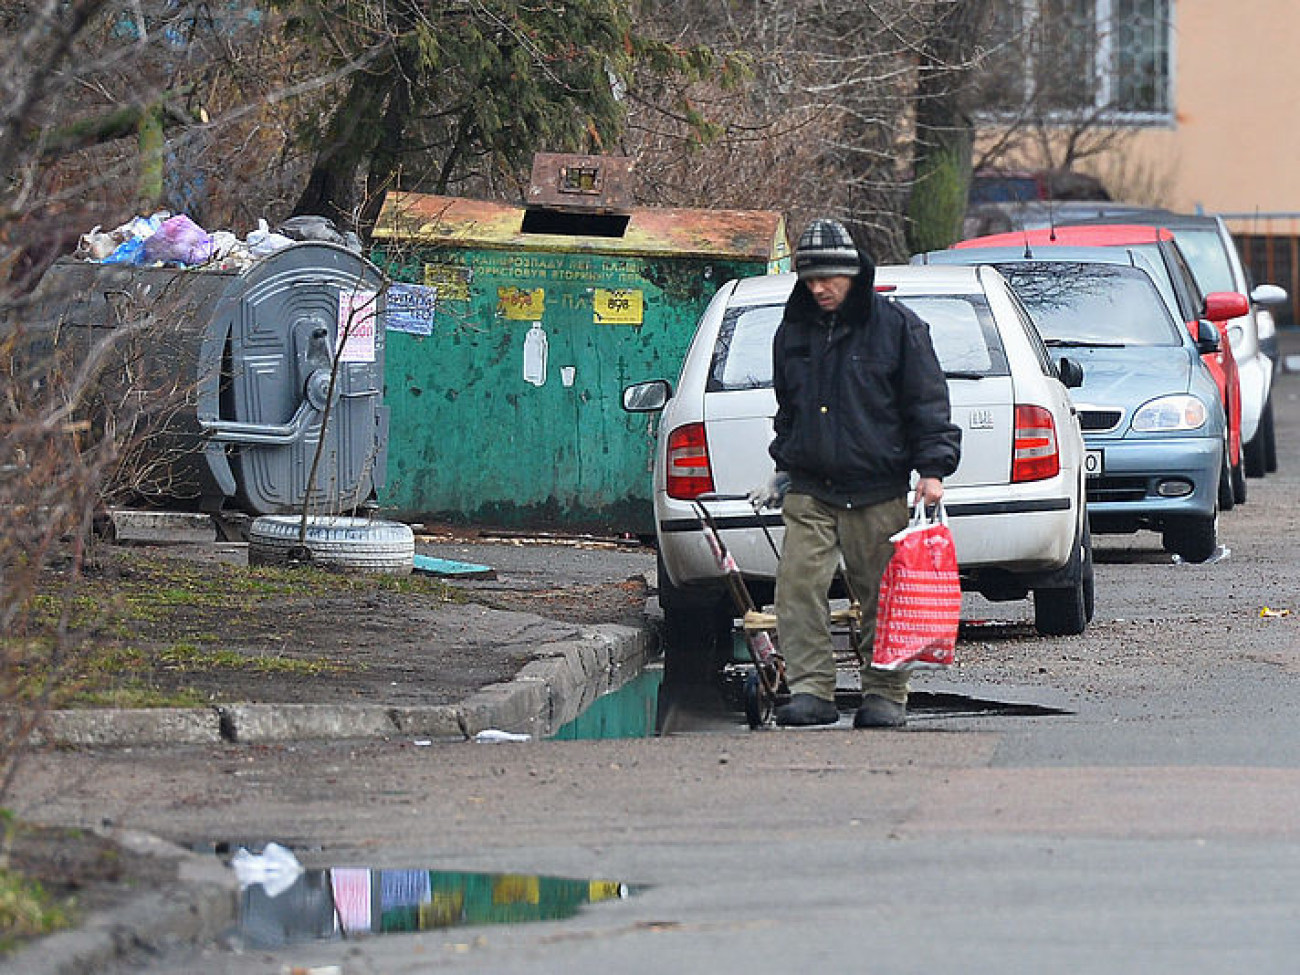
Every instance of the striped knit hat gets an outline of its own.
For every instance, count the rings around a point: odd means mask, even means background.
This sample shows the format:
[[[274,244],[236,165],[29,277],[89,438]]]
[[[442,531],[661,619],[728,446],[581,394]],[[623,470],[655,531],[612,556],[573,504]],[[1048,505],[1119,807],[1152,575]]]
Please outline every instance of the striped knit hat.
[[[838,275],[856,276],[861,268],[859,253],[847,229],[838,220],[818,219],[809,224],[801,236],[795,249],[794,264],[800,279]]]

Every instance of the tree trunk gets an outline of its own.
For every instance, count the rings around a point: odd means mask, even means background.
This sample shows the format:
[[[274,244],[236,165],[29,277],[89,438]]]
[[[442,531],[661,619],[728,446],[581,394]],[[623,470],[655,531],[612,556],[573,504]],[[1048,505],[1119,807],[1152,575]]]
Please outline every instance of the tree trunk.
[[[992,10],[990,0],[961,0],[937,17],[923,45],[918,71],[916,114],[916,136],[913,148],[913,184],[908,203],[908,246],[912,253],[945,248],[959,238],[969,189],[974,128],[962,105],[963,82],[968,74],[971,56],[984,32]]]
[[[332,116],[306,185],[294,208],[293,215],[315,214],[327,216],[342,225],[351,226],[360,203],[357,182],[358,171],[372,156],[382,136],[384,108],[397,83],[397,75],[391,71],[360,71],[352,75],[347,94]]]

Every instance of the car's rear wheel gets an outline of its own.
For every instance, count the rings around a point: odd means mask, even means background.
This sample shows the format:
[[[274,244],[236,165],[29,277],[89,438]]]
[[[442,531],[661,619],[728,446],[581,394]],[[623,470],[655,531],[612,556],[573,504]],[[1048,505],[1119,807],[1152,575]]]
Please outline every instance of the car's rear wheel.
[[[1217,548],[1217,510],[1212,516],[1192,516],[1169,520],[1163,531],[1163,546],[1165,550],[1178,555],[1187,562],[1197,563],[1204,562],[1212,556]]]
[[[1036,632],[1046,636],[1081,634],[1093,616],[1095,605],[1095,582],[1090,531],[1086,523],[1074,556],[1077,569],[1074,585],[1061,588],[1037,588],[1033,594]]]
[[[1231,469],[1231,482],[1233,498],[1235,504],[1244,504],[1247,500],[1247,484],[1245,471],[1243,463],[1239,463]]]
[[[660,556],[657,564],[659,601],[663,614],[664,683],[674,688],[709,686],[716,681],[731,653],[731,638],[735,610],[726,591],[711,590],[700,592],[687,591],[674,586]]]
[[[1268,443],[1271,438],[1272,416],[1271,400],[1265,404],[1254,438],[1243,444],[1242,456],[1245,473],[1248,477],[1257,478],[1264,477],[1269,469],[1267,465]]]
[[[1275,473],[1278,469],[1276,449],[1275,432],[1273,411],[1270,399],[1266,406],[1262,421],[1266,435],[1265,446],[1265,469],[1267,473]]]

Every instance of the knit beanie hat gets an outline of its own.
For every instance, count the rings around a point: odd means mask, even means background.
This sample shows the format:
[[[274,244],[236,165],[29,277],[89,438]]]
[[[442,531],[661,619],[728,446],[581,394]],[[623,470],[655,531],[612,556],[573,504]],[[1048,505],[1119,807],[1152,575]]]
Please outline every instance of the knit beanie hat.
[[[795,250],[794,265],[800,279],[838,275],[856,276],[861,268],[860,254],[847,229],[838,220],[818,219],[809,224],[801,236]]]

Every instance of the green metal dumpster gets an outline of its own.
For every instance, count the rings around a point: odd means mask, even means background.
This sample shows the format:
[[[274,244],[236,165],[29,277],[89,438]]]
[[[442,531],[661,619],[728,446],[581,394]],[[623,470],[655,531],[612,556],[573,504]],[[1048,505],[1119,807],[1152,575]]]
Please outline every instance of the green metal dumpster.
[[[565,182],[610,198],[598,167],[609,162],[603,157],[557,157],[558,177],[548,185],[538,174],[551,161],[538,157],[528,208],[468,199],[395,192],[387,196],[374,231],[371,259],[391,275],[385,401],[390,409],[387,482],[379,498],[380,507],[405,520],[442,520],[537,528],[652,535],[651,472],[654,423],[620,409],[621,389],[628,383],[652,377],[676,377],[699,316],[719,286],[731,278],[788,270],[790,259],[783,218],[777,212],[626,208],[563,198]]]

